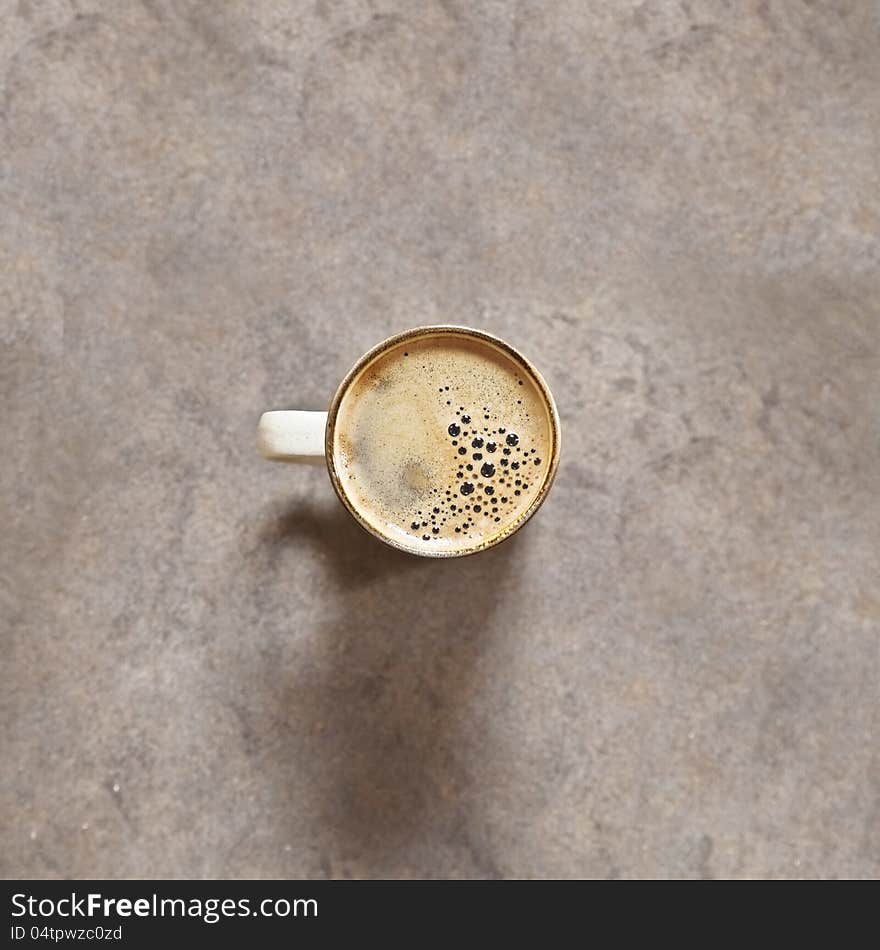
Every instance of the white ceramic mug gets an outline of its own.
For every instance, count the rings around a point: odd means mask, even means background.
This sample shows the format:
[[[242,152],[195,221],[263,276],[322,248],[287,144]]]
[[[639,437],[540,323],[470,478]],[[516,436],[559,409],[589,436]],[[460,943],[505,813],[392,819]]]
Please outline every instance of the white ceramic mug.
[[[328,411],[275,410],[263,413],[258,425],[258,448],[263,457],[273,461],[326,464],[332,484],[341,501],[361,526],[387,544],[413,554],[438,557],[460,556],[479,552],[513,535],[535,512],[547,496],[558,466],[560,447],[560,424],[554,400],[547,384],[535,367],[511,345],[483,331],[465,327],[442,325],[415,328],[396,335],[380,343],[359,359],[338,387]],[[505,366],[501,371],[526,387],[519,395],[532,394],[533,410],[546,428],[544,459],[529,455],[526,446],[511,448],[504,443],[492,458],[499,460],[499,467],[483,462],[482,472],[493,468],[493,478],[475,484],[471,491],[488,491],[481,506],[453,490],[467,484],[462,476],[481,478],[479,465],[472,477],[468,471],[476,464],[469,459],[483,456],[450,435],[450,453],[461,453],[458,476],[442,493],[438,488],[438,505],[413,517],[425,518],[425,535],[421,535],[421,522],[414,521],[411,526],[376,521],[372,503],[355,493],[345,471],[350,451],[350,434],[340,429],[340,408],[353,392],[370,392],[363,381],[383,359],[393,359],[393,354],[416,355],[418,348],[444,346],[466,346],[475,353],[485,347],[485,356]],[[485,438],[502,438],[487,433],[506,430],[471,423],[462,406],[454,410],[451,401],[434,396],[434,400],[449,407],[449,432],[458,435],[452,413],[460,420],[467,419],[473,430],[473,445]],[[508,483],[510,500],[517,505],[510,520],[503,523],[502,515],[495,515],[495,503],[499,504]],[[532,481],[514,478],[519,472],[519,464],[540,463],[540,472],[522,470]],[[438,518],[440,505],[445,513],[441,528],[453,539],[444,543]],[[489,527],[479,530],[470,523],[478,520],[475,510]],[[447,515],[451,524],[457,517],[461,524],[446,531]],[[528,499],[520,497],[522,482],[531,493]],[[441,396],[452,395],[457,388],[453,380],[451,393],[440,392]],[[451,454],[452,461],[459,462],[458,455]],[[466,525],[470,533],[460,531]],[[507,434],[508,440],[518,438]]]

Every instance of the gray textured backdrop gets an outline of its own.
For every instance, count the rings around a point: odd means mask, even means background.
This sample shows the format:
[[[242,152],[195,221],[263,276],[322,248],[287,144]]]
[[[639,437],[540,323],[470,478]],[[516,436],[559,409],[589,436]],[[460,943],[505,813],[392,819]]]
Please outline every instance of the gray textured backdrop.
[[[6,876],[769,876],[880,875],[880,5],[875,0],[726,2],[279,0],[0,0],[0,318],[2,327],[0,869]],[[325,407],[336,383],[360,353],[395,330],[438,320],[478,325],[503,335],[533,358],[555,388],[564,424],[563,466],[546,506],[516,540],[475,558],[444,564],[397,555],[344,517],[323,472],[262,464],[254,451],[254,425],[262,408]]]

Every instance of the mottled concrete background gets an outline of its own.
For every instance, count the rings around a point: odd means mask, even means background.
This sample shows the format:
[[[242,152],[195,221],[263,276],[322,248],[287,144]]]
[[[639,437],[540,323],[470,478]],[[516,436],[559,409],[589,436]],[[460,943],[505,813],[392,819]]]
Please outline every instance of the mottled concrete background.
[[[0,315],[2,319],[0,871],[7,876],[878,876],[880,864],[880,5],[874,0],[432,2],[428,0],[0,0]],[[546,374],[558,397],[566,437],[559,479],[540,515],[512,542],[472,559],[438,564],[394,553],[360,531],[341,511],[323,471],[262,464],[254,450],[255,421],[263,408],[325,407],[337,381],[364,350],[396,330],[438,320],[486,327],[521,347]]]

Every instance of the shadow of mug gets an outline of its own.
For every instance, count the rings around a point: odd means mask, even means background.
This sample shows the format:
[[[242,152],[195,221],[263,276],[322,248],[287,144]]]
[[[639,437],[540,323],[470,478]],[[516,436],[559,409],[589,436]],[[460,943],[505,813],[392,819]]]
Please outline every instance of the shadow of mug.
[[[329,588],[324,589],[325,604],[306,636],[313,638],[315,662],[292,672],[281,712],[289,735],[297,735],[304,722],[317,723],[318,738],[309,767],[315,775],[313,804],[334,851],[380,874],[384,861],[414,837],[434,831],[452,842],[466,824],[461,818],[468,787],[468,751],[476,743],[469,712],[478,696],[482,662],[492,641],[504,628],[495,615],[514,585],[518,552],[526,541],[521,530],[502,544],[470,557],[446,559],[421,558],[395,550],[369,535],[335,502],[319,507],[302,503],[288,508],[267,526],[263,541],[273,549],[304,545],[317,551],[327,568]],[[328,864],[324,873],[337,874]]]

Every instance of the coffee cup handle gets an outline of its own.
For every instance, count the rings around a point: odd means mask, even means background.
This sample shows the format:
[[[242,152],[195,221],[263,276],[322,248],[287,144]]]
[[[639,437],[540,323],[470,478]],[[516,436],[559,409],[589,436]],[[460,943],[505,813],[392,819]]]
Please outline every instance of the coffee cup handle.
[[[303,411],[283,410],[263,412],[259,422],[257,443],[259,452],[264,458],[275,461],[318,464],[323,463],[325,456],[325,434],[327,413],[319,411]]]

